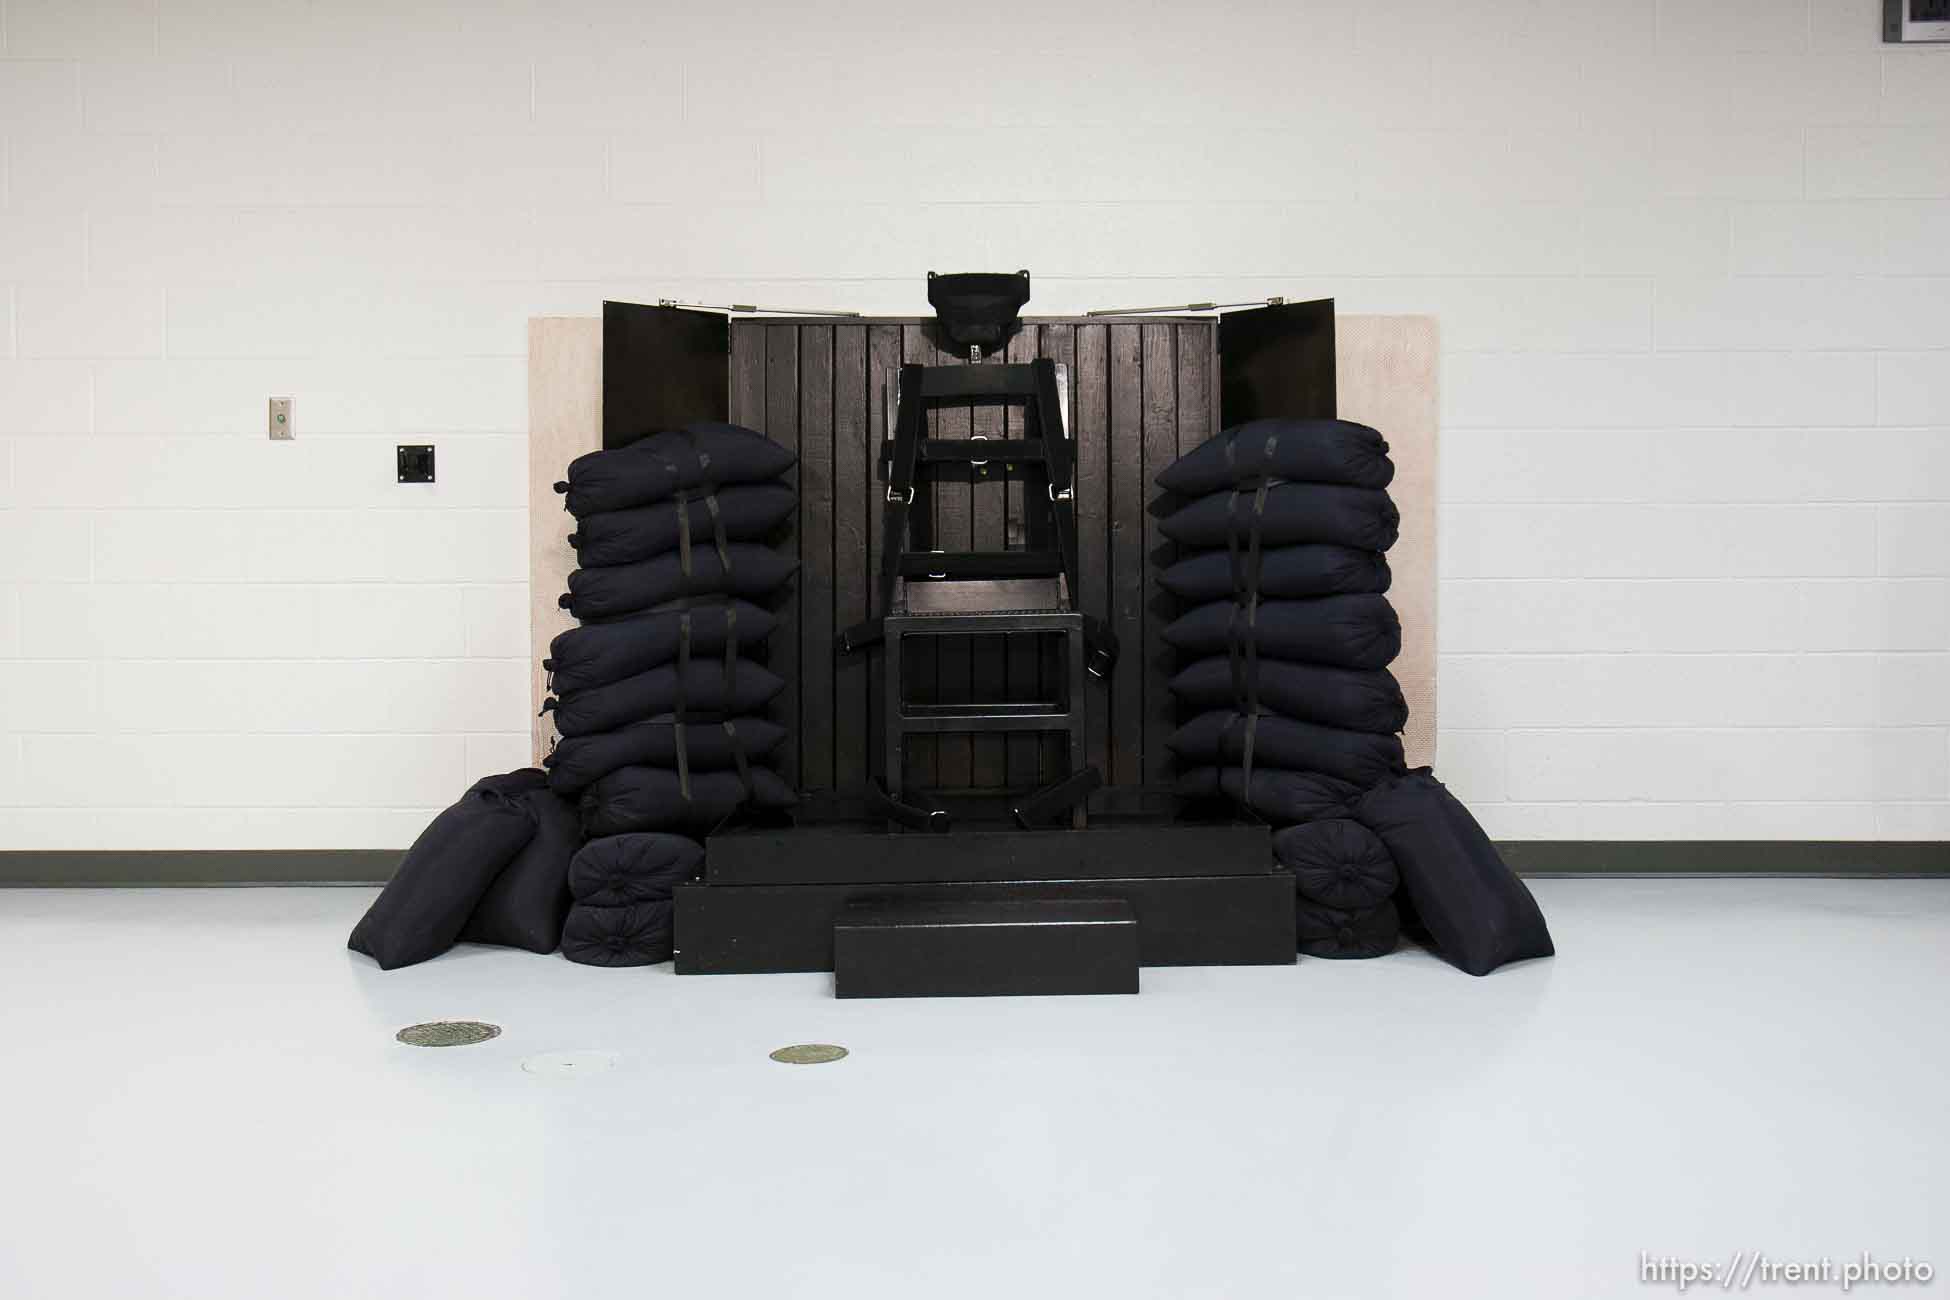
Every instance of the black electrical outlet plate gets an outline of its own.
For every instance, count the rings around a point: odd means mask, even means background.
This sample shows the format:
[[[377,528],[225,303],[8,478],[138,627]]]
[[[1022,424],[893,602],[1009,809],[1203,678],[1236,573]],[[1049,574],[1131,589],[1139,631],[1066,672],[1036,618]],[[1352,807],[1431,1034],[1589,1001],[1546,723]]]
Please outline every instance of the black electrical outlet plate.
[[[435,481],[435,448],[431,445],[397,445],[397,474],[399,483],[430,483]]]

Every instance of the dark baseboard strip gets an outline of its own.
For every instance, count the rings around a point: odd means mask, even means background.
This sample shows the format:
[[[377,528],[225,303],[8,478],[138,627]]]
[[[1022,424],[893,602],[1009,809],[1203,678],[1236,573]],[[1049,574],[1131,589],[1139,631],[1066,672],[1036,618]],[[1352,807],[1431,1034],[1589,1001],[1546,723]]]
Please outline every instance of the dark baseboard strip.
[[[1511,841],[1497,845],[1513,869],[1527,877],[1950,877],[1950,842],[1772,841]],[[373,885],[388,881],[402,856],[402,850],[234,851],[0,851],[0,887],[137,887]]]
[[[168,850],[164,851],[0,851],[0,887],[118,887],[350,885],[380,885],[392,877],[404,850],[255,850],[233,851]]]
[[[1950,842],[1934,841],[1516,841],[1497,844],[1510,866],[1523,876],[1642,876],[1913,877],[1950,876]]]

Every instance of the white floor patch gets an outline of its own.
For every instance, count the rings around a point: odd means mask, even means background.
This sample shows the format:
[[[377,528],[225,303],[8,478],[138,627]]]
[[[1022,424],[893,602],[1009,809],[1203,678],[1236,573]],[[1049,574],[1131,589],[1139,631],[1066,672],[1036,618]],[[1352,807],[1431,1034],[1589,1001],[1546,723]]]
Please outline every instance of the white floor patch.
[[[620,1054],[612,1051],[583,1050],[540,1053],[522,1059],[521,1070],[531,1074],[556,1077],[573,1077],[601,1073],[612,1069],[620,1062]]]

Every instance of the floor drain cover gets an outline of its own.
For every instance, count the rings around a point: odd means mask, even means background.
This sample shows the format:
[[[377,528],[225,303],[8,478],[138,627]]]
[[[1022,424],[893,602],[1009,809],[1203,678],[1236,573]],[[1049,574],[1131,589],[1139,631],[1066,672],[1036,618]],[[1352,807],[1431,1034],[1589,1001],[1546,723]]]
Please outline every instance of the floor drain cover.
[[[446,1047],[478,1044],[495,1038],[502,1032],[499,1026],[477,1021],[438,1021],[412,1025],[397,1031],[396,1040],[404,1044],[421,1047]]]
[[[616,1052],[593,1050],[542,1053],[525,1058],[520,1067],[530,1074],[569,1077],[598,1073],[614,1068],[620,1059]]]
[[[780,1048],[770,1053],[770,1059],[777,1062],[798,1065],[831,1063],[846,1057],[849,1050],[840,1046],[828,1044],[797,1044]]]

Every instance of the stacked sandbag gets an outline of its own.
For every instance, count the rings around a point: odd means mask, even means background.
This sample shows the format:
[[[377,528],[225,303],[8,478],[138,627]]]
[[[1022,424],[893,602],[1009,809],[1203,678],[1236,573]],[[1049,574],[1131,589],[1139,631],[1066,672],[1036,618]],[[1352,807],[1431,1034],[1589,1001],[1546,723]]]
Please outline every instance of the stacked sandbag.
[[[673,954],[673,888],[696,874],[703,860],[703,845],[684,835],[658,832],[632,832],[592,840],[572,859],[568,885],[575,901],[561,942],[566,957],[584,964],[614,966],[647,965],[669,960]]]
[[[1238,425],[1184,456],[1157,477],[1159,485],[1187,500],[1161,527],[1184,551],[1160,582],[1190,607],[1163,634],[1184,661],[1170,687],[1190,718],[1169,741],[1181,765],[1178,793],[1191,798],[1227,797],[1275,823],[1275,859],[1295,877],[1300,952],[1327,958],[1372,958],[1395,950],[1407,916],[1441,956],[1473,975],[1555,951],[1541,911],[1466,808],[1425,768],[1406,772],[1400,736],[1408,708],[1388,665],[1401,651],[1401,625],[1386,597],[1390,576],[1384,553],[1396,540],[1399,516],[1385,489],[1394,476],[1385,441],[1374,429],[1342,420],[1267,420]]]
[[[1160,580],[1188,608],[1163,632],[1181,665],[1169,685],[1183,713],[1191,715],[1168,742],[1180,764],[1179,792],[1188,798],[1228,797],[1273,822],[1275,859],[1295,876],[1301,952],[1320,957],[1371,957],[1394,950],[1400,931],[1393,899],[1400,879],[1388,847],[1348,813],[1361,793],[1405,770],[1400,737],[1408,707],[1388,666],[1401,651],[1401,624],[1386,596],[1390,578],[1385,553],[1397,538],[1399,515],[1386,490],[1395,471],[1380,433],[1349,421],[1261,419],[1233,427],[1174,462],[1156,480],[1183,502],[1160,525],[1181,553]]]
[[[759,659],[776,623],[767,606],[789,582],[797,564],[773,544],[796,510],[796,491],[781,477],[794,465],[794,453],[744,427],[707,421],[579,457],[557,487],[576,523],[568,538],[579,564],[559,602],[581,625],[554,638],[544,664],[552,694],[544,704],[561,738],[545,761],[552,790],[577,802],[587,843],[576,861],[634,864],[662,884],[647,897],[578,892],[570,872],[572,902],[561,937],[564,956],[593,965],[636,965],[670,957],[669,883],[654,864],[702,860],[701,838],[715,825],[742,808],[787,808],[795,799],[770,762],[786,731],[763,714],[785,683]]]

